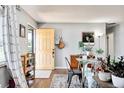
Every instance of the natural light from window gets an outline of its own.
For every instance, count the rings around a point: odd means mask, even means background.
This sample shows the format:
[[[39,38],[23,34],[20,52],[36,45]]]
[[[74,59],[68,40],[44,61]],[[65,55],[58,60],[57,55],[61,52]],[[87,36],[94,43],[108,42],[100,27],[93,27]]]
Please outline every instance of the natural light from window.
[[[32,31],[29,30],[28,35],[28,52],[32,53],[33,49],[32,51],[33,44],[32,46]]]

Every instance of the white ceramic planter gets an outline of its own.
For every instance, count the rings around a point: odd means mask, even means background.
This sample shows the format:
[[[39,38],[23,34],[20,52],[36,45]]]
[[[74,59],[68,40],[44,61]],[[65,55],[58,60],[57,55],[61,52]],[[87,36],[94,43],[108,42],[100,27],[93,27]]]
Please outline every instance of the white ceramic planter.
[[[111,78],[111,73],[107,72],[99,72],[98,75],[99,79],[103,81],[109,81]]]
[[[114,75],[112,75],[112,81],[114,86],[120,88],[124,88],[124,78],[121,78]]]

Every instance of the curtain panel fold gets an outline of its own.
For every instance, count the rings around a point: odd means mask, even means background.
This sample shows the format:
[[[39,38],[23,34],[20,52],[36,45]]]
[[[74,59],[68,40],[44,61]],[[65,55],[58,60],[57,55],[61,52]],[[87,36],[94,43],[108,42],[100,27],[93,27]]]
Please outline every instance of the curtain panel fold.
[[[15,83],[15,87],[18,88],[28,88],[28,87],[24,74],[21,61],[20,49],[19,42],[19,33],[17,23],[18,25],[16,18],[17,18],[16,15],[16,6],[12,5],[10,6],[6,5],[8,6],[3,6],[3,27],[2,25],[3,29],[3,42],[5,55],[6,61],[7,66],[13,78]]]

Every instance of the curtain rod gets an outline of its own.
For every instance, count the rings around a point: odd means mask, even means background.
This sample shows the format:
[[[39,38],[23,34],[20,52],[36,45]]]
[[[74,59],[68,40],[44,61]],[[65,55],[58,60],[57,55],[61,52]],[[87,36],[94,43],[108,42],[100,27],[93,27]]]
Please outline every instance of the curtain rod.
[[[20,11],[21,11],[21,9],[20,5],[16,5],[16,9]],[[6,6],[4,5],[0,5],[0,9],[4,8]]]

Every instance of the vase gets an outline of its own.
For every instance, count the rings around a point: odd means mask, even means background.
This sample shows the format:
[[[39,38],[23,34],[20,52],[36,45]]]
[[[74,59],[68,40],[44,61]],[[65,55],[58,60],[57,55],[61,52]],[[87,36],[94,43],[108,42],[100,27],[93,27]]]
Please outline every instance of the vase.
[[[103,58],[103,55],[102,54],[98,54],[97,57],[98,59]]]
[[[102,81],[110,81],[111,79],[111,73],[109,72],[101,72],[101,70],[98,74],[99,79]]]
[[[89,56],[90,51],[88,51],[87,50],[86,55]]]
[[[118,77],[114,75],[112,75],[112,81],[114,86],[118,88],[124,88],[124,78]]]

